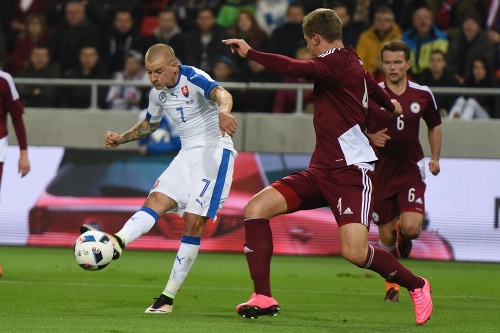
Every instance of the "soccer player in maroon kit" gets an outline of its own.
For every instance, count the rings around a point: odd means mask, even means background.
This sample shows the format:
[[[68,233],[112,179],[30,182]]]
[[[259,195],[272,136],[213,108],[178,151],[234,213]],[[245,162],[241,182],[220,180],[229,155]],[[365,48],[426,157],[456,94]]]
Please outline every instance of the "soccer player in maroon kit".
[[[385,44],[381,50],[382,68],[387,80],[379,85],[387,91],[391,98],[399,100],[404,114],[397,118],[390,117],[377,104],[370,101],[367,119],[367,134],[379,150],[379,160],[376,164],[373,195],[374,203],[372,218],[379,230],[379,246],[392,253],[395,258],[401,257],[407,258],[411,252],[412,240],[418,237],[422,228],[425,209],[424,193],[426,188],[425,179],[425,164],[423,151],[419,139],[420,119],[424,120],[428,128],[428,136],[431,152],[431,158],[428,164],[430,173],[437,175],[440,171],[439,163],[441,144],[441,118],[432,93],[428,87],[419,85],[407,79],[407,72],[410,67],[410,51],[406,43],[400,40],[394,40]],[[385,301],[398,301],[399,285],[387,280]]]
[[[7,151],[8,144],[7,137],[8,132],[7,127],[7,113],[11,115],[12,121],[16,134],[20,149],[20,156],[18,164],[18,169],[23,178],[30,170],[30,165],[27,152],[27,141],[26,132],[22,115],[24,111],[23,106],[19,98],[19,96],[11,75],[1,70],[0,71],[0,187],[3,173],[3,167]],[[2,274],[2,269],[0,265],[0,277]]]
[[[270,264],[273,251],[272,235],[269,220],[276,216],[302,210],[312,209],[329,205],[339,226],[339,234],[342,256],[355,265],[375,271],[385,278],[407,288],[414,304],[417,325],[428,321],[433,308],[430,292],[430,283],[425,279],[414,275],[386,250],[369,245],[367,240],[371,207],[372,175],[377,157],[364,132],[369,97],[396,115],[401,114],[401,107],[397,101],[392,101],[386,93],[363,68],[360,60],[351,46],[345,47],[342,42],[342,24],[335,11],[328,9],[316,9],[305,17],[302,25],[307,46],[313,56],[312,60],[297,60],[280,55],[255,51],[242,39],[222,40],[236,53],[243,57],[247,57],[267,67],[283,74],[314,79],[314,115],[313,122],[316,134],[316,146],[308,168],[290,175],[275,182],[258,193],[250,200],[244,209],[245,242],[244,249],[254,286],[254,292],[248,301],[237,306],[236,313],[247,318],[255,318],[262,315],[275,315],[279,310],[279,303],[272,297],[270,283]]]
[[[8,132],[7,127],[7,115],[10,114],[12,119],[12,123],[14,128],[20,149],[20,156],[18,164],[18,170],[23,178],[30,170],[30,165],[27,150],[27,139],[25,127],[23,119],[24,108],[19,98],[19,94],[16,88],[11,75],[5,72],[0,70],[0,186],[3,172],[3,166],[7,151],[7,136]]]

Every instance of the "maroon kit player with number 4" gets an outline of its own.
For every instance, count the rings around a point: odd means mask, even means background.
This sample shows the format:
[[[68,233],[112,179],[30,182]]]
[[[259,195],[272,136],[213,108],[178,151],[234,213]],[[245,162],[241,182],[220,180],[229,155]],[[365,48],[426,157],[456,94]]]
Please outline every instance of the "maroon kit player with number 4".
[[[395,119],[390,117],[375,103],[370,102],[367,120],[367,133],[379,151],[379,155],[374,178],[374,205],[372,217],[379,230],[379,246],[393,254],[395,258],[401,257],[406,258],[410,255],[413,239],[418,237],[422,228],[425,209],[424,193],[426,188],[425,179],[425,164],[423,151],[419,139],[420,119],[424,120],[428,128],[428,136],[431,152],[431,158],[428,165],[431,173],[436,176],[440,171],[439,163],[441,144],[441,119],[432,93],[428,87],[419,85],[407,79],[406,74],[410,67],[410,51],[406,43],[401,40],[394,40],[385,44],[381,50],[382,68],[387,80],[379,85],[388,92],[390,97],[399,100],[404,114]],[[385,301],[397,301],[399,296],[399,285],[387,280]]]
[[[243,40],[236,38],[222,41],[242,57],[247,57],[282,74],[314,79],[314,115],[313,122],[316,134],[316,146],[308,168],[279,180],[257,193],[244,208],[245,245],[244,250],[254,285],[254,292],[248,301],[237,306],[236,313],[247,318],[255,318],[262,315],[275,315],[279,310],[279,303],[272,297],[270,283],[270,264],[273,251],[273,243],[269,220],[278,215],[326,206],[330,207],[338,224],[342,256],[354,265],[377,272],[383,277],[407,288],[414,304],[417,324],[423,324],[428,320],[433,309],[429,282],[425,279],[414,275],[386,250],[368,245],[368,232],[371,204],[372,180],[376,155],[364,132],[369,97],[396,116],[401,114],[401,105],[386,93],[363,68],[360,60],[351,46],[345,47],[342,42],[342,24],[335,11],[328,9],[316,9],[304,18],[302,26],[307,46],[313,56],[312,60],[297,60],[280,55],[255,51]]]

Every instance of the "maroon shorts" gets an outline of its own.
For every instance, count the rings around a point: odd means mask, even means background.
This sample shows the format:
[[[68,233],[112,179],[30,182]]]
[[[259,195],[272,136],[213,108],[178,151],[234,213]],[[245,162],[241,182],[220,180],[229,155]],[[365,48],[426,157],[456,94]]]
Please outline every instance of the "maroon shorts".
[[[425,201],[424,197],[426,186],[424,182],[415,177],[401,177],[394,180],[389,184],[386,185],[385,193],[385,197],[380,198],[377,192],[377,187],[375,187],[374,202],[372,217],[373,222],[378,225],[386,224],[398,217],[402,212],[416,212],[423,215],[425,211]],[[386,191],[390,188],[390,193]],[[380,187],[385,185],[376,185]]]
[[[288,205],[288,214],[301,210],[306,210],[329,206],[332,211],[339,226],[348,223],[361,223],[369,227],[369,219],[372,207],[371,195],[372,189],[373,167],[367,163],[366,166],[359,166],[354,165],[336,169],[323,169],[309,168],[300,172],[296,172],[275,182],[271,185],[283,195]]]

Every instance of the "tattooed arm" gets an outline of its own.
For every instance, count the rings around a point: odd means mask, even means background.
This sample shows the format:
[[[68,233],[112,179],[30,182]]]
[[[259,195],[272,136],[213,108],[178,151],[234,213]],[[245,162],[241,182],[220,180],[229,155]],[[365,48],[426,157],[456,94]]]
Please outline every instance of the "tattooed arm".
[[[154,123],[150,123],[146,118],[136,124],[129,130],[120,135],[114,132],[107,131],[105,137],[105,148],[112,148],[131,141],[138,140],[152,133],[158,129],[160,122]]]

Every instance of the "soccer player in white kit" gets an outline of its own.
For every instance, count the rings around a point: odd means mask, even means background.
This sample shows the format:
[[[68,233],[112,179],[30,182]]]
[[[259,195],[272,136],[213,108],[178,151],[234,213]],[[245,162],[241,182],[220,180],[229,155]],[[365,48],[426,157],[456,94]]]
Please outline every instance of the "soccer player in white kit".
[[[204,226],[209,218],[216,219],[216,212],[220,210],[228,195],[232,181],[235,159],[237,155],[231,139],[237,127],[237,121],[230,113],[233,104],[231,94],[204,72],[194,67],[177,64],[174,50],[166,44],[156,44],[149,48],[145,57],[145,64],[150,80],[154,87],[150,93],[148,110],[145,118],[123,134],[108,131],[105,135],[105,148],[111,148],[146,136],[157,130],[164,111],[174,120],[180,135],[182,148],[167,169],[160,175],[141,209],[133,215],[115,235],[109,235],[114,247],[114,259],[118,259],[124,247],[151,229],[162,215],[166,213],[176,212],[184,218],[184,226],[179,249],[167,284],[163,292],[145,312],[150,313],[168,313],[172,311],[173,301],[197,256]],[[81,232],[94,229],[88,225],[82,225]]]

